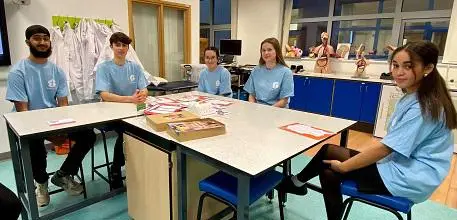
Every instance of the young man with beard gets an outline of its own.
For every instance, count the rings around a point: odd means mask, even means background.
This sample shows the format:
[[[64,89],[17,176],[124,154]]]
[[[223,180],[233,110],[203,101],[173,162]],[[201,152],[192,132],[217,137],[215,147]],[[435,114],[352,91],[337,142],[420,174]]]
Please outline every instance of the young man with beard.
[[[20,112],[33,110],[59,107],[68,105],[68,91],[65,73],[53,63],[48,61],[48,58],[52,52],[49,32],[45,27],[38,25],[32,25],[26,29],[25,34],[26,38],[25,42],[29,46],[30,52],[29,57],[18,62],[12,67],[8,76],[6,99],[14,103],[14,111]],[[50,180],[55,185],[62,188],[71,195],[80,195],[83,191],[82,185],[74,180],[73,175],[76,175],[78,168],[87,152],[94,146],[95,140],[95,134],[92,129],[75,132],[58,136],[35,139],[30,141],[29,144],[33,175],[36,183],[36,194],[38,206],[45,206],[49,204],[50,197],[48,191],[48,175],[46,171],[47,162],[46,157],[47,152],[44,143],[44,138],[58,145],[62,144],[68,138],[75,142],[63,164]]]

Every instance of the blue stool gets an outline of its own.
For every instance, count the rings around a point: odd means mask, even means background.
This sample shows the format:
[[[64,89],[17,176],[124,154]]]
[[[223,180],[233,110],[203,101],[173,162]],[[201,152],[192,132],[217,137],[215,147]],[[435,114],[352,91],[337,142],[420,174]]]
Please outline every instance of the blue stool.
[[[234,213],[234,217],[231,219],[236,219],[237,209],[236,210],[237,202],[237,178],[220,171],[203,180],[199,184],[200,191],[204,192],[201,196],[199,200],[197,220],[201,220],[202,208],[205,197],[210,197],[230,207]],[[250,180],[250,185],[249,206],[261,197],[276,187],[280,183],[284,176],[279,171],[272,170]],[[279,196],[280,219],[283,220],[284,216],[281,196]]]
[[[400,220],[403,220],[403,218],[399,212],[407,213],[407,219],[411,220],[411,209],[414,204],[413,202],[405,198],[385,195],[371,194],[367,194],[359,192],[358,191],[356,182],[351,180],[345,180],[341,185],[341,193],[350,197],[344,201],[343,206],[343,211],[344,215],[343,220],[346,220],[348,216],[353,203],[355,201],[361,202],[370,205],[383,209],[392,213]]]

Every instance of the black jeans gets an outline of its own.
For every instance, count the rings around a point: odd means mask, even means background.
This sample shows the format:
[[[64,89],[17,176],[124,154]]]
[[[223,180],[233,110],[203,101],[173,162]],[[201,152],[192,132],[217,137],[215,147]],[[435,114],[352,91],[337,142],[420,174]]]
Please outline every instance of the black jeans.
[[[323,160],[335,160],[344,161],[358,154],[358,151],[334,145],[326,144],[318,152],[301,172],[296,177],[302,182],[306,182],[315,177],[319,176],[322,189],[328,220],[340,220],[343,207],[343,200],[340,188],[340,185],[343,180],[348,179],[354,180],[358,186],[358,191],[365,193],[391,195],[385,186],[380,176],[375,163],[366,167],[342,174],[332,170],[328,164],[323,163]]]
[[[76,175],[79,167],[81,163],[85,156],[88,152],[94,145],[96,138],[95,134],[92,129],[88,130],[85,130],[67,134],[71,141],[75,141],[75,144],[71,147],[70,151],[60,169],[62,171],[68,175]],[[49,178],[46,170],[47,164],[47,151],[44,145],[44,138],[31,140],[29,143],[33,175],[36,182],[41,183],[45,183]]]
[[[118,136],[115,143],[113,155],[113,162],[112,166],[113,172],[120,172],[121,167],[125,165],[125,158],[123,148],[123,134],[124,130],[121,126],[115,125],[117,126],[113,127],[114,131],[116,132]]]
[[[18,197],[10,190],[6,187],[4,185],[0,184],[0,211],[2,218],[2,219],[9,220],[17,220],[23,208],[22,204]]]

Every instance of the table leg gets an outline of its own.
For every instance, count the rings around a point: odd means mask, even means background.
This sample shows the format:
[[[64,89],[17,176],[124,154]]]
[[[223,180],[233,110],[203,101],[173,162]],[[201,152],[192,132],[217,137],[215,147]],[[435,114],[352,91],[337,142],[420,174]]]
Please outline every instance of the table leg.
[[[11,154],[11,155],[13,166],[18,197],[21,198],[21,194],[25,193],[24,176],[20,155],[17,139],[9,124],[7,124],[7,131],[8,135]],[[23,209],[21,213],[22,219],[25,220],[27,219],[27,209]],[[28,204],[24,204],[25,207]]]
[[[347,129],[346,129],[342,131],[341,134],[340,142],[340,146],[345,147],[347,147],[348,139],[348,134],[349,130]]]
[[[25,175],[25,181],[26,191],[27,197],[29,204],[27,204],[29,212],[29,218],[32,219],[39,219],[39,215],[36,198],[35,193],[35,188],[32,170],[31,158],[29,144],[27,139],[21,139],[20,142],[21,152],[24,168],[23,170]]]
[[[181,147],[177,146],[177,172],[178,180],[177,178],[178,190],[178,218],[179,220],[183,220],[187,219],[187,178],[186,173],[187,175],[186,168],[186,154],[182,152]]]
[[[238,186],[237,193],[238,197],[237,212],[237,220],[248,220],[249,218],[249,199],[250,191],[249,193],[250,185],[250,180],[249,176],[243,174],[239,174],[241,175],[238,175]]]

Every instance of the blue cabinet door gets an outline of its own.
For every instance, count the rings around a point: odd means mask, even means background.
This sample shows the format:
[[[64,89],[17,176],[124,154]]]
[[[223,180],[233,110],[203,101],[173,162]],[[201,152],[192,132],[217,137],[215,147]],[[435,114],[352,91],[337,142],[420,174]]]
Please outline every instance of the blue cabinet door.
[[[308,79],[306,88],[307,88],[305,111],[325,115],[330,115],[331,103],[332,99],[333,87],[334,80],[330,79],[318,78],[314,78],[312,77]]]
[[[360,116],[360,112],[362,97],[362,87],[361,83],[356,81],[336,80],[335,83],[332,111],[332,116],[342,118],[358,121]]]
[[[291,109],[305,111],[306,99],[306,84],[307,78],[300,76],[294,76],[294,96],[290,98],[289,108]]]
[[[362,85],[363,96],[362,99],[362,104],[360,112],[360,117],[359,121],[365,122],[373,124],[375,123],[378,107],[380,95],[381,88],[381,84],[377,83],[365,83],[365,85]]]

